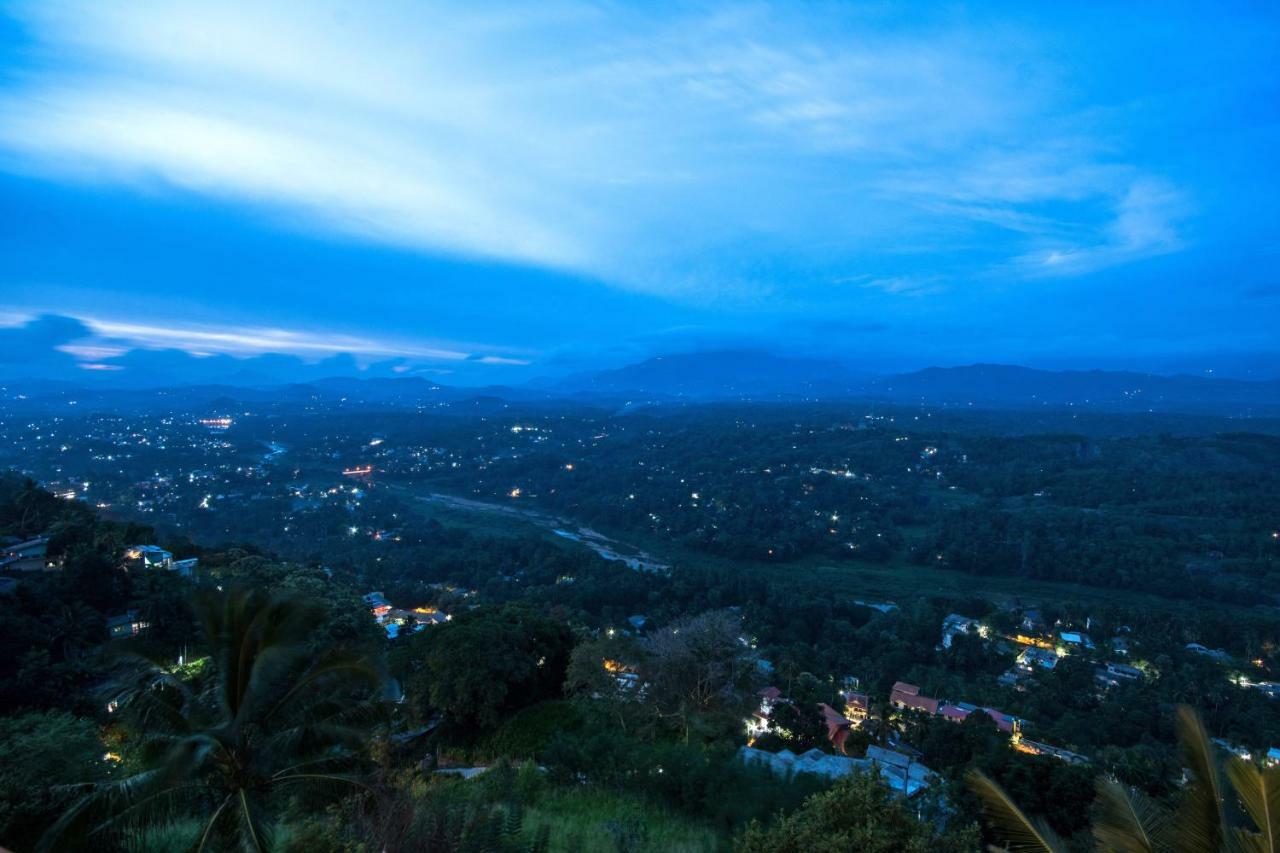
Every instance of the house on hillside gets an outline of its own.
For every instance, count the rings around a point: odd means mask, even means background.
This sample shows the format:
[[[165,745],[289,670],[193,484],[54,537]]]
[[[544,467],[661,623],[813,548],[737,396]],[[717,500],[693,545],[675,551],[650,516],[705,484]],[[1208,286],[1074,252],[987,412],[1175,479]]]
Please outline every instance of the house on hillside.
[[[813,749],[799,755],[785,749],[775,753],[744,746],[739,749],[738,758],[744,765],[765,767],[776,775],[785,778],[796,774],[807,773],[830,779],[836,779],[857,772],[877,772],[893,792],[911,798],[928,786],[936,776],[931,770],[908,755],[875,746],[869,747],[867,757],[861,759],[832,755]]]
[[[1024,649],[1018,656],[1016,664],[1022,670],[1029,673],[1037,669],[1051,670],[1055,668],[1060,658],[1056,651],[1030,646]]]
[[[928,787],[936,776],[934,772],[911,756],[904,753],[873,745],[868,747],[866,759],[878,772],[892,790],[909,798]]]
[[[746,732],[753,741],[771,730],[771,714],[781,703],[794,704],[791,700],[784,697],[779,689],[772,686],[759,691],[760,704],[746,722]],[[855,723],[826,703],[818,703],[817,709],[826,727],[828,739],[836,750],[843,752],[846,739]]]
[[[375,617],[380,619],[387,616],[392,609],[392,605],[385,597],[383,593],[379,591],[374,591],[363,596],[363,600]]]
[[[979,620],[953,613],[945,617],[942,627],[942,633],[941,648],[946,649],[951,647],[955,635],[981,635],[985,633]]]
[[[844,716],[851,720],[856,726],[869,717],[870,709],[870,700],[868,695],[854,690],[846,690],[840,693],[845,702]]]
[[[827,728],[828,739],[836,750],[842,753],[844,749],[844,745],[853,726],[852,721],[848,719],[826,703],[819,703],[819,711]]]
[[[848,775],[866,767],[862,760],[828,754],[814,748],[799,755],[785,749],[775,753],[744,746],[738,750],[738,757],[741,762],[749,766],[760,766],[768,769],[777,776],[786,777],[801,773],[809,773],[829,779],[836,779]]]
[[[1201,644],[1192,642],[1185,646],[1186,650],[1222,663],[1229,663],[1232,659],[1231,655],[1223,649],[1211,649]]]
[[[748,719],[746,727],[748,735],[754,739],[769,731],[769,718],[775,704],[782,700],[782,692],[777,687],[769,686],[756,693],[760,701],[757,708]]]
[[[150,623],[140,620],[137,610],[131,610],[124,613],[106,618],[106,625],[111,639],[120,639],[138,636],[149,628]]]
[[[1269,698],[1273,699],[1280,698],[1280,682],[1265,681],[1263,682],[1251,682],[1246,679],[1241,679],[1240,686],[1260,691]]]
[[[172,553],[155,545],[136,545],[125,549],[124,558],[126,568],[169,569],[173,567],[173,557]]]
[[[1088,635],[1077,631],[1060,631],[1059,638],[1064,645],[1080,648],[1093,649],[1094,645]]]
[[[991,718],[996,724],[1000,731],[1010,734],[1015,730],[1016,718],[997,709],[986,706],[979,706],[965,702],[954,703],[948,702],[941,705],[937,715],[951,722],[960,723],[967,719],[972,713],[981,711]]]
[[[416,630],[425,627],[443,624],[451,620],[451,616],[439,610],[419,608],[408,613],[408,619],[413,622]]]
[[[52,570],[58,567],[58,562],[49,559],[47,554],[48,536],[42,536],[4,546],[0,553],[0,570],[14,572],[26,572]]]
[[[1142,680],[1144,673],[1135,667],[1120,663],[1110,662],[1096,670],[1095,675],[1096,679],[1105,686],[1115,686],[1124,682],[1136,682]]]
[[[894,684],[890,696],[890,704],[897,708],[921,711],[933,716],[938,713],[940,703],[937,699],[922,695],[918,686],[900,681]]]

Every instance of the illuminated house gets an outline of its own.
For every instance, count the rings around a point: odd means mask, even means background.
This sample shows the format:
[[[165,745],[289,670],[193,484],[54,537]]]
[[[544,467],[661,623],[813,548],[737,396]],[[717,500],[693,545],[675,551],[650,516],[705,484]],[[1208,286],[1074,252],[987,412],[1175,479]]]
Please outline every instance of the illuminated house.
[[[124,558],[127,566],[131,568],[146,568],[169,569],[173,567],[173,554],[155,545],[138,545],[127,548],[124,553]]]
[[[1017,659],[1017,666],[1025,671],[1030,672],[1037,668],[1051,670],[1055,668],[1060,656],[1055,651],[1031,646],[1023,650]]]
[[[48,537],[43,536],[3,547],[0,551],[0,569],[17,572],[40,571],[57,568],[57,563],[48,558],[47,551]]]
[[[1075,631],[1063,631],[1059,633],[1060,640],[1065,644],[1069,646],[1083,647],[1089,649],[1093,649],[1094,645],[1088,635]]]
[[[639,675],[634,666],[626,662],[613,659],[604,659],[602,663],[602,668],[611,675],[620,690],[630,692],[643,693],[643,687]]]
[[[943,622],[941,647],[945,649],[950,648],[954,638],[957,634],[970,635],[979,635],[984,633],[979,620],[957,614],[949,614]]]
[[[841,694],[845,701],[845,716],[856,724],[860,723],[869,716],[870,708],[869,695],[849,689]]]
[[[449,615],[438,610],[427,608],[418,608],[408,614],[408,618],[414,623],[416,630],[427,626],[443,624],[451,619]]]
[[[385,597],[383,593],[379,591],[375,591],[363,596],[363,601],[368,606],[375,617],[380,619],[387,616],[392,609],[392,605]]]
[[[1016,725],[1016,719],[1010,715],[991,707],[979,706],[969,703],[944,701],[921,695],[918,686],[903,682],[896,682],[893,687],[890,697],[890,703],[896,708],[920,711],[933,716],[939,716],[951,722],[962,722],[976,711],[981,711],[990,716],[1002,732],[1012,733]]]
[[[890,696],[890,703],[896,708],[921,711],[933,716],[938,713],[940,703],[937,699],[921,695],[919,686],[899,681],[894,684]]]
[[[794,704],[791,700],[783,697],[780,690],[775,687],[768,687],[758,693],[760,704],[746,723],[746,730],[752,740],[770,731],[772,710],[781,703]],[[854,723],[834,708],[824,703],[818,703],[818,710],[826,726],[828,739],[836,749],[842,751]]]
[[[135,637],[144,632],[149,627],[149,623],[140,620],[135,609],[122,614],[110,617],[105,621],[111,639],[118,639]]]
[[[753,739],[769,731],[769,716],[775,704],[782,700],[782,692],[776,687],[771,686],[757,692],[761,702],[747,722],[747,733]]]

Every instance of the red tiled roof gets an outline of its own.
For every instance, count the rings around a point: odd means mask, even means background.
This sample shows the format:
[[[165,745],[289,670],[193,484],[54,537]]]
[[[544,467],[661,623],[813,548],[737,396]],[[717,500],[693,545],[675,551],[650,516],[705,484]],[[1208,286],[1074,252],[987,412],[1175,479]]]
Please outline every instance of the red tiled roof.
[[[866,712],[869,710],[869,698],[867,694],[850,692],[845,694],[846,708],[854,708]]]
[[[782,693],[777,687],[769,686],[758,692],[758,696],[769,701],[774,701],[781,697]]]
[[[819,709],[823,716],[825,721],[829,727],[847,726],[851,725],[851,721],[846,718],[832,707],[824,703],[819,703]]]
[[[1003,712],[993,708],[987,707],[982,709],[993,718],[1001,732],[1009,733],[1013,731],[1013,726],[1014,718]]]
[[[919,694],[920,688],[917,686],[909,683],[898,681],[893,685],[892,692],[897,693],[914,696]]]
[[[844,745],[849,736],[852,723],[832,707],[824,703],[819,703],[819,709],[826,723],[828,731],[828,739],[836,749],[842,753],[844,752]]]
[[[924,711],[932,715],[938,713],[939,700],[930,697],[922,696],[912,693],[905,693],[895,690],[890,697],[890,701],[895,704],[912,709]]]

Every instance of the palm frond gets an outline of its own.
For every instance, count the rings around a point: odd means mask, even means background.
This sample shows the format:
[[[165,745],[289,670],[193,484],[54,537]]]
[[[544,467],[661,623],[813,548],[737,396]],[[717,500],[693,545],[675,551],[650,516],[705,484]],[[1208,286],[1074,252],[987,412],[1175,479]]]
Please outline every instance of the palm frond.
[[[86,793],[53,824],[40,840],[38,850],[60,850],[67,841],[83,839],[138,825],[158,825],[169,822],[194,800],[198,800],[207,794],[208,788],[202,784],[174,778],[163,770],[148,770],[124,779],[87,786]]]
[[[1169,829],[1168,814],[1153,800],[1141,792],[1123,785],[1114,779],[1102,778],[1097,783],[1094,807],[1093,832],[1099,850],[1105,853],[1156,853],[1169,849]]]
[[[1066,853],[1067,845],[1042,819],[1029,817],[1021,810],[1002,787],[980,771],[974,770],[965,775],[968,786],[980,799],[983,812],[995,835],[1003,841],[1006,850],[1012,853]]]
[[[236,793],[245,839],[249,848],[257,853],[264,853],[271,848],[273,832],[260,806],[252,800],[244,788],[240,788]]]
[[[234,796],[229,793],[223,800],[207,821],[196,848],[196,853],[203,853],[221,816],[228,806],[232,803]]]
[[[59,839],[92,837],[109,847],[135,830],[152,831],[180,825],[193,826],[190,844],[200,849],[268,850],[274,845],[273,808],[283,802],[269,790],[304,783],[324,788],[363,786],[359,778],[346,772],[358,768],[371,725],[385,717],[386,707],[373,698],[383,674],[375,661],[337,649],[313,653],[310,634],[316,608],[295,596],[257,590],[201,591],[192,604],[202,626],[213,675],[186,684],[163,663],[136,656],[118,671],[113,694],[121,703],[121,721],[131,732],[136,757],[149,769],[130,777],[83,788],[84,794],[50,832],[47,848],[62,843]]]
[[[1183,760],[1190,771],[1192,779],[1176,812],[1177,849],[1190,852],[1220,849],[1223,845],[1225,822],[1221,779],[1215,749],[1197,713],[1188,706],[1180,706],[1177,711],[1179,738],[1181,744]]]
[[[364,781],[355,776],[347,774],[303,773],[288,773],[275,776],[265,783],[264,788],[279,784],[314,783],[323,786],[330,786],[334,783],[339,783],[343,786],[350,786],[359,788],[369,791],[373,790]]]
[[[289,708],[291,704],[305,699],[308,693],[316,689],[322,689],[327,686],[365,684],[372,687],[379,686],[385,675],[367,656],[342,653],[324,660],[311,667],[297,679],[291,687],[262,717],[264,722],[271,719],[278,713]]]
[[[1233,790],[1257,831],[1240,828],[1233,833],[1235,840],[1242,850],[1275,853],[1280,850],[1280,765],[1261,769],[1253,763],[1234,756],[1227,764],[1226,773]]]

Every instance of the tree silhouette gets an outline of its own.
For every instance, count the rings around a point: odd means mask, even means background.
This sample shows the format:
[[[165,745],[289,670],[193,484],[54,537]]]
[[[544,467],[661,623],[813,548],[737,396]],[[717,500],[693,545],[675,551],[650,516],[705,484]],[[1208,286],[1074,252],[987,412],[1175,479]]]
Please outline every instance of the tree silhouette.
[[[198,820],[201,827],[192,849],[239,849],[257,851],[271,849],[282,793],[303,783],[324,788],[361,784],[352,772],[380,706],[381,668],[369,657],[337,647],[314,650],[309,639],[319,609],[300,598],[257,590],[205,592],[193,598],[193,609],[201,624],[209,665],[188,681],[172,668],[148,661],[135,661],[116,689],[116,699],[143,768],[125,778],[92,785],[43,840],[44,848],[65,848],[73,839],[92,845]]]

